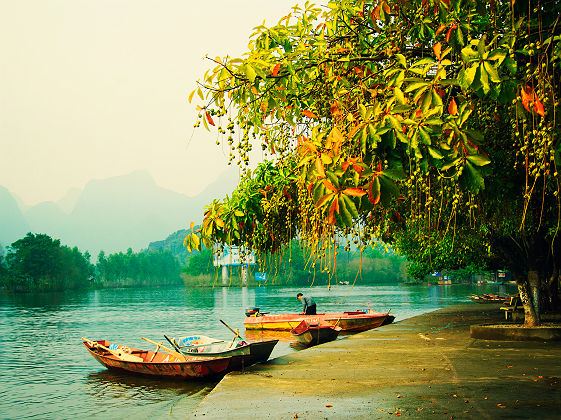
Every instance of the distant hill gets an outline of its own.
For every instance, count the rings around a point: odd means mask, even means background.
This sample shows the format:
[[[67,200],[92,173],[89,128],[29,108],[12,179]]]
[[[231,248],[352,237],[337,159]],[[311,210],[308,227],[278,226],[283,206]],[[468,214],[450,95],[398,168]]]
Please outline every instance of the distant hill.
[[[0,186],[0,246],[5,247],[24,236],[29,230],[29,226],[14,197],[6,188]]]
[[[62,200],[68,211],[71,203],[76,203],[68,214],[57,203],[49,202],[41,203],[21,211],[12,195],[4,188],[0,188],[0,242],[7,245],[24,236],[26,232],[45,233],[70,246],[76,246],[83,251],[87,250],[95,257],[101,249],[108,253],[124,251],[130,247],[134,250],[145,249],[152,240],[166,237],[170,234],[188,226],[192,221],[198,224],[202,221],[204,207],[214,198],[222,198],[233,191],[238,181],[237,170],[232,169],[222,174],[218,179],[197,196],[191,197],[158,186],[147,171],[136,171],[130,174],[101,180],[90,181],[80,193],[72,192]]]
[[[147,251],[151,251],[155,252],[168,250],[175,256],[176,256],[182,266],[187,264],[190,257],[199,253],[196,249],[191,254],[183,245],[184,238],[190,233],[190,229],[182,229],[170,234],[166,239],[152,242],[148,245]]]

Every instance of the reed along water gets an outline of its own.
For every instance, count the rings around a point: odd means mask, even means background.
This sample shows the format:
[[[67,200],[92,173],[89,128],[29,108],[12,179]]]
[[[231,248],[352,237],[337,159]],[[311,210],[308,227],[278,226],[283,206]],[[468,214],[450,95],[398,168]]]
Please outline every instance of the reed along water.
[[[144,377],[109,371],[91,357],[81,342],[81,336],[93,340],[104,339],[128,346],[153,350],[155,346],[142,340],[142,335],[154,341],[165,341],[164,335],[175,337],[200,334],[226,340],[232,339],[233,335],[219,320],[223,320],[243,335],[244,310],[248,307],[259,307],[262,312],[277,313],[298,313],[302,305],[295,295],[300,291],[313,297],[320,312],[337,312],[369,308],[381,312],[391,311],[397,321],[454,304],[468,301],[470,293],[516,293],[515,287],[498,285],[404,286],[388,285],[322,287],[307,288],[277,287],[243,288],[207,288],[189,289],[182,287],[92,290],[60,293],[0,294],[0,417],[4,419],[31,418],[52,419],[96,417],[101,418],[185,418],[215,385],[217,381],[201,381],[191,382]],[[277,357],[298,350],[288,333],[281,334],[271,357]],[[259,339],[259,333],[248,332],[247,338]]]

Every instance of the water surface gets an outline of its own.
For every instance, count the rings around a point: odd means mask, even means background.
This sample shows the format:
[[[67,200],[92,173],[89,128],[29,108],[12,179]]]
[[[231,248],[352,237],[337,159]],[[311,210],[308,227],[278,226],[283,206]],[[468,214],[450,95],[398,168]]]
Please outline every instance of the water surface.
[[[284,287],[276,288],[240,288],[188,289],[181,287],[165,288],[114,289],[59,293],[0,295],[0,418],[7,419],[36,417],[44,419],[81,418],[184,418],[217,383],[210,381],[188,382],[156,379],[109,371],[95,361],[81,344],[80,338],[105,339],[134,347],[152,349],[152,345],[142,340],[142,336],[161,342],[164,334],[177,337],[197,333],[228,340],[233,334],[220,323],[220,318],[243,334],[244,308],[256,306],[269,313],[298,312],[302,306],[295,296],[300,289]],[[468,301],[466,296],[473,292],[514,293],[514,287],[494,286],[479,287],[454,285],[427,287],[383,286],[354,286],[317,287],[301,290],[315,298],[320,313],[369,308],[382,312],[390,309],[397,321],[452,304]],[[297,350],[286,334],[273,351],[272,357],[277,357]],[[257,338],[249,332],[250,338]]]

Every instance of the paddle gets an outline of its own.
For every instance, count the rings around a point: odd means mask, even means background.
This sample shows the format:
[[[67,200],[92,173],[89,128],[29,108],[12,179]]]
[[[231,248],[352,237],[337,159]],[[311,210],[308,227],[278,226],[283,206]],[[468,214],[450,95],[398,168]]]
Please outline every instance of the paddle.
[[[171,339],[164,334],[164,336],[166,339],[172,346],[177,352],[183,354],[183,353],[179,347],[175,342],[175,341]]]
[[[239,334],[239,330],[234,330],[225,322],[221,319],[220,318],[220,322],[226,326],[236,337],[241,337],[239,338],[245,339]]]
[[[245,341],[245,339],[239,334],[239,330],[238,329],[234,330],[227,324],[221,319],[220,320],[221,324],[222,323],[235,335],[233,340],[229,347],[230,348],[231,348],[237,338],[239,337]]]
[[[122,361],[135,362],[145,362],[141,357],[130,354],[123,351],[119,349],[115,350],[112,350],[104,346],[97,342],[92,341],[83,337],[82,336],[82,340],[86,342],[89,346],[94,348],[98,347],[108,352],[113,355],[118,359]]]
[[[177,352],[162,345],[162,343],[158,343],[144,337],[140,337],[144,340],[163,349],[163,350],[172,355],[173,355],[183,361],[186,361],[186,358],[184,354],[180,353]]]

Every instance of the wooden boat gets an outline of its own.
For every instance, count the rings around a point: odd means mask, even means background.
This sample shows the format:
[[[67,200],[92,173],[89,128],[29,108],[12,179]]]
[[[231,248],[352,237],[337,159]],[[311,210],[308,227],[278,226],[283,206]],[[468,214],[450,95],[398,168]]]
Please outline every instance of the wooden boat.
[[[231,364],[231,368],[235,369],[241,366],[248,366],[255,363],[266,361],[269,357],[279,340],[277,339],[252,342],[247,342],[240,337],[236,337],[232,340],[226,341],[217,340],[206,336],[197,335],[181,338],[176,341],[172,340],[181,352],[191,357],[229,357],[234,358]]]
[[[221,358],[213,357],[192,357],[174,354],[159,352],[159,348],[154,351],[143,350],[121,345],[105,340],[92,341],[83,338],[83,343],[91,354],[99,363],[108,368],[140,374],[170,378],[193,379],[215,376],[224,374],[230,369],[231,358],[225,357]]]
[[[335,340],[341,330],[341,327],[335,326],[329,323],[320,321],[316,323],[304,320],[295,328],[290,331],[293,336],[295,337],[298,342],[306,346],[318,345],[319,344]]]
[[[483,294],[479,295],[473,294],[469,296],[469,299],[477,303],[493,303],[502,304],[507,303],[511,300],[511,296],[503,296],[491,294]]]
[[[263,329],[289,331],[295,328],[304,320],[311,322],[322,322],[338,326],[344,331],[351,331],[353,332],[364,331],[378,327],[385,323],[393,322],[393,316],[388,313],[381,313],[370,310],[365,311],[361,310],[338,313],[325,313],[314,315],[290,314],[284,314],[272,315],[266,314],[262,315],[258,311],[246,317],[244,321],[245,328],[248,330],[258,330]]]

